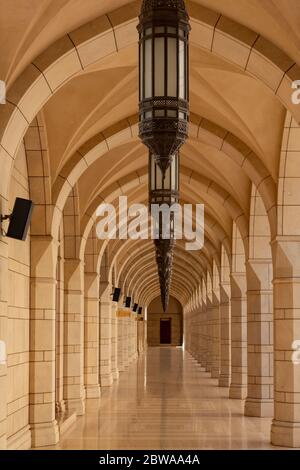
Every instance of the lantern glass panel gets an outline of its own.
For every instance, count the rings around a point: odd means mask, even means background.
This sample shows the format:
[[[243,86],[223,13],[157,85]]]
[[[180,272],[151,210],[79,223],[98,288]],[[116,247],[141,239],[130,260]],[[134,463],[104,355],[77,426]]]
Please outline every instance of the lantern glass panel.
[[[143,95],[143,91],[144,69],[143,56],[144,58],[143,51],[143,44],[141,44],[140,47],[140,97],[144,96]]]
[[[177,158],[172,157],[174,158],[173,159],[171,167],[171,188],[172,190],[176,190],[178,189],[177,186]]]
[[[149,98],[152,97],[152,43],[151,39],[147,39],[145,42],[145,89],[144,94],[145,92],[145,98]]]
[[[185,45],[184,41],[180,40],[179,41],[179,98],[184,99],[186,98],[186,94],[185,89],[186,89],[185,78]]]
[[[177,95],[177,42],[175,38],[168,38],[168,88],[167,92],[168,96],[172,97],[176,97]]]
[[[155,96],[164,96],[165,92],[165,49],[164,45],[165,41],[163,37],[155,38]]]

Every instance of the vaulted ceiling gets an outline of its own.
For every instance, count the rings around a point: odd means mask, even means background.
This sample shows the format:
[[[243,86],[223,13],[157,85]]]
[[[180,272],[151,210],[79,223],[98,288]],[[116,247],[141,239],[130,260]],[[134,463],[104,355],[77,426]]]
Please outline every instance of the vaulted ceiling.
[[[267,85],[226,57],[226,37],[222,39],[218,52],[198,46],[204,39],[195,19],[191,37],[190,69],[191,121],[190,138],[181,151],[182,174],[181,201],[205,203],[209,223],[206,232],[208,251],[198,254],[194,261],[201,276],[201,258],[204,264],[215,248],[219,248],[222,239],[210,226],[220,226],[220,232],[230,240],[233,216],[224,201],[231,197],[247,219],[249,215],[251,190],[251,173],[230,156],[223,145],[229,135],[236,139],[237,147],[250,149],[255,155],[254,167],[262,167],[276,185],[285,108]],[[66,168],[77,150],[100,133],[112,135],[136,121],[138,98],[138,59],[137,42],[124,47],[86,68],[64,84],[46,103],[43,108],[49,151],[51,182],[54,187],[61,170]],[[2,49],[0,56],[1,79],[6,80],[10,88],[26,66],[58,39],[94,19],[106,15],[111,23],[128,21],[128,17],[135,18],[141,3],[118,0],[1,0],[0,28],[0,42]],[[295,62],[300,63],[299,1],[295,0],[199,0],[191,2],[186,1],[191,18],[201,17],[209,24],[222,16],[222,28],[225,33],[229,23],[231,30],[238,32],[242,27],[245,43],[255,33],[263,37],[279,48]],[[134,132],[128,132],[118,145],[102,154],[80,175],[77,182],[81,219],[99,195],[113,193],[116,185],[125,178],[134,183],[125,192],[133,202],[146,202],[148,191],[146,173],[148,153]],[[176,260],[173,290],[176,295],[187,279],[193,280],[194,276],[190,268],[180,264],[180,245]],[[137,246],[143,251],[140,244],[132,242],[131,249],[134,254]],[[154,255],[148,271],[155,273]],[[139,265],[143,266],[145,260],[141,254]],[[157,294],[157,284],[149,290]],[[182,292],[181,299],[187,300],[186,292]],[[183,280],[179,272],[184,272]]]

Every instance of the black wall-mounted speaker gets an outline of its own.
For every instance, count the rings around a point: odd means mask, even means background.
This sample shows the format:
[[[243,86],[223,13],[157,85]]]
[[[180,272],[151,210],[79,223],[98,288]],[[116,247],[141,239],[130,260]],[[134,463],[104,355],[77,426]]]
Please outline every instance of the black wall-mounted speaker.
[[[128,308],[132,307],[131,306],[131,297],[126,297],[125,303],[125,307]]]
[[[119,288],[115,288],[113,294],[113,301],[115,302],[119,302],[120,297],[121,293],[121,289]]]
[[[6,235],[11,238],[19,240],[25,241],[26,239],[32,216],[34,205],[32,201],[20,198],[16,198],[12,214],[11,215],[8,230]]]
[[[138,304],[135,303],[133,307],[133,312],[137,312],[138,308]]]
[[[143,314],[142,313],[142,307],[139,307],[138,312],[139,315]]]

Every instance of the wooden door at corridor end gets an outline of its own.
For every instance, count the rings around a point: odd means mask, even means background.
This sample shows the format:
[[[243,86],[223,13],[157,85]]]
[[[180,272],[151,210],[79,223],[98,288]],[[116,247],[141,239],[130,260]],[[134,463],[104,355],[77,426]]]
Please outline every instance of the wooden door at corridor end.
[[[164,319],[160,319],[160,344],[171,344],[172,341],[171,334],[172,319],[171,318],[168,318]]]

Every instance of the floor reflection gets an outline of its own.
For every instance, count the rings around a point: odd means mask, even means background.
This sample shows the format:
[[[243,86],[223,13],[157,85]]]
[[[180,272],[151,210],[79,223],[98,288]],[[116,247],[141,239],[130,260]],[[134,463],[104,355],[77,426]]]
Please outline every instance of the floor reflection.
[[[59,445],[54,449],[163,449],[275,449],[269,443],[270,419],[247,418],[243,416],[243,403],[238,400],[228,400],[228,390],[217,387],[217,381],[209,377],[188,353],[179,348],[161,347],[163,348],[149,348],[147,353],[120,375],[120,380],[111,388],[102,390],[101,400],[88,400],[86,415],[79,418],[70,430],[65,433]]]

